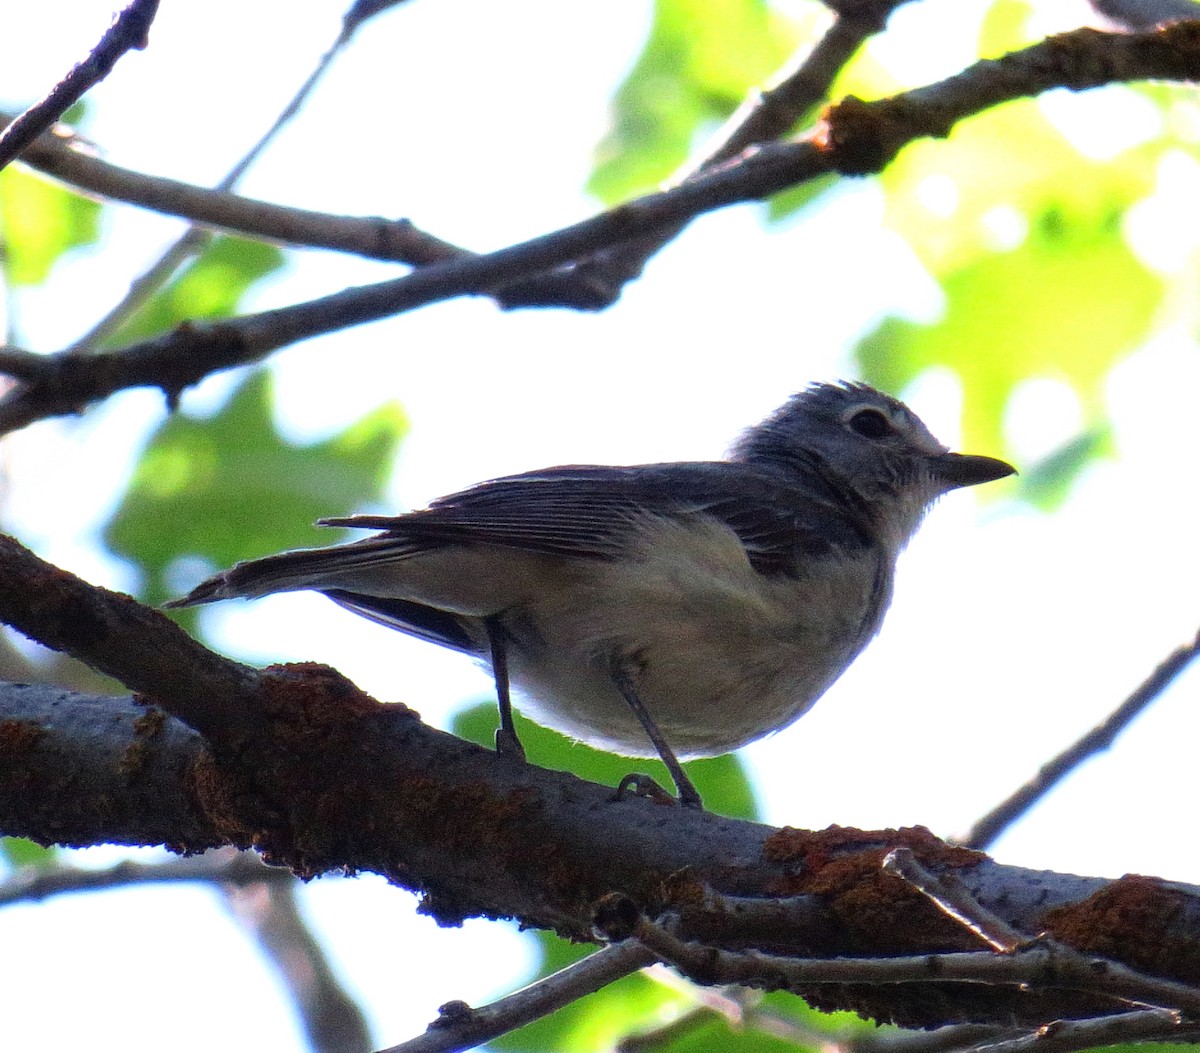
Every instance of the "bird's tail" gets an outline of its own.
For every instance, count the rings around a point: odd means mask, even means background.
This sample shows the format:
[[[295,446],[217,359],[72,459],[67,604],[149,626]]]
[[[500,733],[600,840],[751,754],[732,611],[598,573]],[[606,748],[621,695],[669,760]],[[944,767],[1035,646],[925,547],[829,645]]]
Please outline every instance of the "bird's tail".
[[[315,549],[290,551],[240,563],[203,581],[184,597],[164,603],[165,608],[181,608],[233,598],[253,598],[279,592],[337,587],[346,573],[378,563],[403,559],[414,551],[411,544],[394,537],[376,537],[353,543]]]

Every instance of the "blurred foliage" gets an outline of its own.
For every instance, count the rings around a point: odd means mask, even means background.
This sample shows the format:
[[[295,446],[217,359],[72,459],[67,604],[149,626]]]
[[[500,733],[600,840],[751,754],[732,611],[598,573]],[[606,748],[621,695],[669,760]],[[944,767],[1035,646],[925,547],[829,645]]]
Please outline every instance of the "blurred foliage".
[[[119,346],[145,339],[167,331],[184,322],[224,317],[233,314],[245,293],[259,280],[282,267],[285,259],[283,252],[275,246],[230,236],[220,236],[212,239],[203,252],[185,267],[106,341],[107,346]]]
[[[855,352],[864,379],[885,389],[899,390],[933,366],[950,367],[962,382],[966,410],[962,440],[966,449],[1004,451],[1003,409],[1019,384],[1043,376],[1066,382],[1078,396],[1091,429],[1103,429],[1102,386],[1113,365],[1148,338],[1168,290],[1165,281],[1136,255],[1125,237],[1124,219],[1130,208],[1152,192],[1160,145],[1151,142],[1122,152],[1116,163],[1088,158],[1072,146],[1035,103],[1019,101],[960,124],[948,144],[924,142],[910,146],[880,178],[887,220],[939,284],[945,300],[941,316],[928,324],[895,317],[885,318],[860,343]],[[1023,494],[1042,503],[1062,498],[1074,476],[1102,446],[1094,443],[1073,445],[1074,456],[1058,458],[1056,473],[1043,473]]]
[[[29,867],[46,867],[55,863],[58,852],[54,847],[45,847],[25,838],[5,836],[0,838],[0,857],[12,868]]]
[[[174,414],[151,437],[124,496],[103,536],[111,550],[137,564],[145,574],[143,599],[159,604],[173,593],[166,571],[182,557],[200,557],[216,567],[287,548],[332,542],[337,536],[312,525],[317,518],[347,514],[378,498],[389,477],[397,446],[407,426],[404,417],[394,404],[385,405],[330,440],[305,446],[290,445],[277,434],[272,421],[269,374],[262,370],[249,375],[219,414],[204,420]]]
[[[751,89],[766,82],[794,50],[801,36],[801,26],[762,0],[656,0],[649,37],[637,61],[612,101],[612,128],[597,147],[595,164],[587,189],[609,205],[651,189],[670,176],[691,154],[698,131],[713,130],[737,108]]]
[[[350,513],[379,496],[389,477],[397,446],[407,426],[397,406],[385,405],[325,442],[300,447],[280,438],[272,418],[269,374],[261,370],[247,375],[221,412],[205,420],[174,414],[150,437],[119,506],[104,531],[106,545],[144,571],[142,598],[157,604],[179,591],[168,572],[183,558],[200,558],[213,568],[287,548],[329,543],[335,536],[312,525],[319,517]],[[153,336],[190,321],[233,315],[249,288],[282,267],[285,257],[277,247],[234,237],[216,237],[109,338],[109,343],[121,345]]]
[[[56,262],[70,250],[96,243],[100,235],[101,205],[92,199],[81,196],[19,166],[10,166],[0,173],[0,254],[5,282],[12,286],[32,286],[45,282]]]
[[[1071,482],[1085,466],[1103,453],[1109,453],[1112,448],[1112,435],[1110,430],[1104,427],[1085,430],[1033,464],[1022,468],[1021,477],[1021,494],[1025,500],[1045,511],[1054,511],[1065,499]]]

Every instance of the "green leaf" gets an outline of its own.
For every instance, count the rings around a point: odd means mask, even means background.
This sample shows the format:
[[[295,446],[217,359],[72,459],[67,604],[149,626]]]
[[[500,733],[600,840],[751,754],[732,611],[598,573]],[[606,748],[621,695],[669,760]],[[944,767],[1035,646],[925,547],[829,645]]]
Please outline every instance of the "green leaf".
[[[221,236],[213,239],[206,249],[139,310],[107,340],[106,346],[117,346],[138,341],[170,330],[183,321],[225,317],[234,313],[243,295],[258,280],[281,267],[285,259],[283,252],[276,247],[259,242],[230,236]]]
[[[1066,500],[1071,486],[1081,471],[1099,455],[1112,452],[1112,432],[1107,426],[1099,426],[1082,432],[1031,466],[1023,468],[1019,481],[1019,496],[1044,511],[1054,511]]]
[[[978,257],[942,280],[947,302],[943,318],[930,326],[889,317],[857,346],[856,355],[865,379],[885,389],[898,390],[932,365],[948,366],[960,376],[965,393],[964,449],[997,454],[1003,450],[1002,412],[1015,386],[1035,376],[1064,380],[1075,389],[1090,417],[1099,419],[1102,382],[1116,360],[1133,350],[1148,332],[1163,294],[1163,282],[1135,257],[1120,235],[1119,214],[1098,217],[1089,223],[1048,211],[1036,219],[1034,229],[1019,249]]]
[[[777,222],[788,218],[800,212],[819,201],[826,192],[842,184],[841,177],[831,173],[802,183],[773,195],[767,201],[767,216],[770,221]]]
[[[74,193],[20,167],[10,166],[0,173],[0,255],[6,280],[10,285],[38,285],[46,280],[56,262],[69,250],[98,241],[101,207],[97,202]]]
[[[1116,159],[1085,158],[1045,117],[1035,102],[1023,100],[1003,105],[955,126],[948,143],[924,140],[906,147],[879,179],[886,196],[885,223],[903,237],[933,276],[942,279],[981,258],[1018,247],[1028,231],[1055,221],[1064,232],[1111,227],[1114,235],[1126,210],[1152,191],[1162,151],[1162,144],[1150,144],[1126,151]]]
[[[596,164],[587,190],[610,204],[653,188],[673,173],[687,158],[697,133],[727,119],[753,87],[766,83],[796,46],[801,35],[800,28],[762,0],[656,0],[652,29],[643,51],[613,100],[611,129],[597,148]]]
[[[531,763],[554,770],[567,771],[590,781],[615,787],[623,777],[635,771],[650,774],[662,787],[671,788],[672,784],[665,767],[660,761],[641,758],[632,759],[597,750],[532,722],[518,713],[515,717],[518,734]],[[688,762],[685,767],[709,810],[726,816],[749,819],[757,818],[757,804],[743,766],[734,754],[719,757]],[[483,703],[464,710],[456,716],[453,727],[455,735],[491,747],[498,719],[496,703]]]
[[[0,837],[0,853],[8,864],[15,868],[22,867],[46,867],[52,865],[55,861],[57,853],[54,848],[45,847],[25,838],[13,836]]]
[[[337,537],[311,525],[316,518],[346,514],[378,498],[389,477],[395,453],[407,423],[395,404],[382,406],[331,440],[302,447],[281,440],[272,426],[269,374],[262,370],[249,376],[218,415],[205,421],[175,414],[152,436],[127,491],[103,535],[110,549],[139,565],[146,574],[144,596],[151,603],[161,602],[171,594],[165,574],[173,562],[183,557],[201,557],[217,567],[287,548],[326,543]]]

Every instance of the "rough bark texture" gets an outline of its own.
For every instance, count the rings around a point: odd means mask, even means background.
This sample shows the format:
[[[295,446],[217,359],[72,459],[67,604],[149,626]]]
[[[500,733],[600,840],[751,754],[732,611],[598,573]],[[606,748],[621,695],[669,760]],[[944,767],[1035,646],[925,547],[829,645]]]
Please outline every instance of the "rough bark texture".
[[[469,916],[510,917],[578,939],[590,939],[597,902],[619,892],[651,916],[676,912],[681,934],[719,946],[807,956],[876,956],[981,949],[977,938],[880,865],[890,847],[907,846],[928,870],[958,876],[978,902],[1032,937],[1044,930],[1070,946],[1125,962],[1149,974],[1200,983],[1200,890],[1145,877],[1109,881],[1004,867],[975,852],[947,845],[920,828],[892,831],[776,829],[634,798],[613,801],[611,790],[559,773],[533,768],[426,727],[405,707],[378,704],[324,666],[290,666],[263,671],[256,700],[267,727],[261,737],[236,736],[216,751],[176,720],[134,698],[77,696],[55,689],[9,685],[0,690],[0,829],[44,842],[158,844],[193,852],[223,843],[257,847],[267,859],[306,876],[337,869],[373,871],[425,895],[423,909],[447,925]],[[972,1019],[1036,1021],[1095,1014],[1116,1004],[1069,990],[945,984],[820,987],[799,992],[821,1007],[846,1008],[916,1027]]]

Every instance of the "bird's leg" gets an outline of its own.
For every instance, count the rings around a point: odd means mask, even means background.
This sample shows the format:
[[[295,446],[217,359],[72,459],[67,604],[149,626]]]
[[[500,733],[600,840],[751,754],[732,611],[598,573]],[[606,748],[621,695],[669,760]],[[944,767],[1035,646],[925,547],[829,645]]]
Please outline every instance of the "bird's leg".
[[[679,795],[679,802],[686,807],[703,810],[702,799],[657,725],[647,710],[638,693],[632,677],[627,667],[615,661],[611,673],[614,683],[643,727],[670,774]],[[621,782],[624,787],[630,777]]]
[[[495,734],[495,746],[497,753],[525,760],[525,753],[517,735],[513,719],[506,645],[506,634],[496,618],[485,618],[484,623],[488,638],[493,672],[497,693],[500,725]]]

